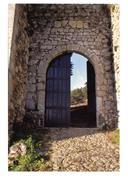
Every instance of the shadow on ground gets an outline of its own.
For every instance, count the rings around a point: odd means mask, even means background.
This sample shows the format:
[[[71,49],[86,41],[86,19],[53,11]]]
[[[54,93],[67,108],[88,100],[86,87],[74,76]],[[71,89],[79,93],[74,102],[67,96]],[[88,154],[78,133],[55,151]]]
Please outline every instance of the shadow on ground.
[[[76,127],[91,128],[96,127],[96,112],[94,111],[90,111],[88,107],[89,106],[84,105],[82,106],[73,107],[70,109],[71,115],[71,125],[72,127]]]

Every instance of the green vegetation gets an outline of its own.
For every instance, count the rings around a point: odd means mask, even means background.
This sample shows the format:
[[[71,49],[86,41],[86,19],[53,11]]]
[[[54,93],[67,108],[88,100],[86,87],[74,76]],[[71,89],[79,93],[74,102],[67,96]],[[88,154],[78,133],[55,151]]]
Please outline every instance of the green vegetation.
[[[80,88],[75,89],[71,91],[71,103],[72,105],[77,104],[83,103],[86,102],[87,98],[87,85],[85,82],[85,86]]]
[[[40,147],[40,143],[33,139],[32,140],[32,136],[31,135],[26,138],[27,139],[22,139],[17,142],[20,143],[20,142],[25,144],[27,148],[26,153],[25,155],[21,155],[19,156],[13,161],[9,164],[9,170],[12,171],[43,171],[47,168],[46,167],[43,157],[36,151],[37,150],[35,149]],[[10,159],[9,159],[10,161],[12,160]]]

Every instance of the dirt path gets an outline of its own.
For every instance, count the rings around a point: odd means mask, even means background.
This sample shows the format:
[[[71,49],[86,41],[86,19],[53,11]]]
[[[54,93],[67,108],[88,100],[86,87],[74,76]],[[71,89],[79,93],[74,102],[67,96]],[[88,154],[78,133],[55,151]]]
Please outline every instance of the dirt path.
[[[55,129],[49,129],[44,138],[43,137],[43,141],[50,141],[43,146],[43,151],[44,149],[47,153],[49,150],[49,159],[47,162],[48,166],[50,163],[51,167],[49,170],[58,171],[119,171],[119,146],[110,142],[104,132],[101,132],[95,129],[75,128],[67,128],[59,129],[53,128]]]

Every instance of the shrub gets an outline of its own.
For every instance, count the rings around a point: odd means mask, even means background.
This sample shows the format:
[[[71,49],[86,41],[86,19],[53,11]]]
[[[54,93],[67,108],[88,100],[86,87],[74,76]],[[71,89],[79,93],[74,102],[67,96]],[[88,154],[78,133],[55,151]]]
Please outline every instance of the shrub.
[[[42,171],[46,169],[46,165],[45,165],[43,157],[37,153],[38,152],[34,149],[37,147],[39,147],[39,143],[33,140],[32,137],[33,136],[28,136],[30,137],[26,137],[28,138],[23,140],[18,141],[24,143],[27,147],[27,151],[25,155],[21,155],[16,159],[9,164],[9,170],[14,171]]]
[[[85,83],[85,86],[80,88],[75,89],[71,91],[71,104],[77,104],[85,102],[87,99],[87,86]]]

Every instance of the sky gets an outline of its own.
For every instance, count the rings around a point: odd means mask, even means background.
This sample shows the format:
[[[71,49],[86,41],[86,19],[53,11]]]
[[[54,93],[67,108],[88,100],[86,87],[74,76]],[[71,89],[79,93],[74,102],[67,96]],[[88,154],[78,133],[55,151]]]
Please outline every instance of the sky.
[[[71,90],[78,88],[79,88],[83,87],[85,83],[87,80],[87,70],[86,72],[87,68],[86,64],[87,62],[87,58],[86,58],[83,56],[79,54],[75,53],[73,53],[71,58],[71,62],[73,65],[73,72],[72,70],[73,75],[71,77]]]

